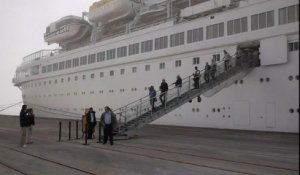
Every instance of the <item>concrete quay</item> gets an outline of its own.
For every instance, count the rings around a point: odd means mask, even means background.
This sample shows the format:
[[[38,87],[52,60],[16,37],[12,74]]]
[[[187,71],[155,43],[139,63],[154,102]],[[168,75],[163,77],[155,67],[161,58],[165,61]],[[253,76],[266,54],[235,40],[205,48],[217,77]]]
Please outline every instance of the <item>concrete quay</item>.
[[[87,174],[116,175],[233,175],[299,175],[299,134],[291,133],[278,133],[212,129],[153,125],[149,125],[137,131],[135,137],[127,140],[117,140],[113,146],[107,144],[97,143],[98,129],[95,134],[96,138],[92,140],[88,140],[89,145],[84,145],[84,139],[81,139],[81,132],[79,132],[80,139],[75,139],[75,121],[72,122],[72,131],[71,140],[68,140],[68,121],[57,119],[50,119],[36,118],[36,124],[33,128],[33,144],[28,145],[26,148],[20,148],[19,143],[21,134],[18,117],[0,115],[0,175],[83,175]],[[59,121],[62,121],[62,142],[58,142],[58,131]]]

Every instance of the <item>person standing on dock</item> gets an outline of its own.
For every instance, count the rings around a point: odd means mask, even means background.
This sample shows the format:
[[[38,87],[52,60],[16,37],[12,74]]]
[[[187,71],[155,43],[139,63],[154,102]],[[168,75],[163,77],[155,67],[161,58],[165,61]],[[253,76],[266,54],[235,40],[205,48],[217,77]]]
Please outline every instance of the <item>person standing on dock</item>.
[[[27,141],[29,126],[30,128],[30,124],[27,111],[27,105],[23,105],[21,110],[20,113],[20,125],[22,133],[20,142],[20,146],[23,147],[27,147],[27,145],[25,143],[26,139]]]
[[[102,113],[100,121],[101,124],[104,128],[104,140],[103,144],[106,144],[109,136],[110,139],[110,145],[113,145],[113,131],[117,126],[117,120],[116,116],[111,110],[108,106],[105,106],[105,112]]]
[[[87,114],[88,132],[88,139],[92,139],[94,130],[97,123],[95,115],[95,110],[94,112],[92,107],[90,107],[89,112]]]
[[[28,131],[29,132],[28,135],[26,143],[28,144],[32,144],[32,142],[33,144],[32,139],[33,125],[35,125],[35,116],[33,112],[33,110],[33,109],[31,108],[27,109],[27,111],[28,117],[27,115],[29,122],[30,125]]]

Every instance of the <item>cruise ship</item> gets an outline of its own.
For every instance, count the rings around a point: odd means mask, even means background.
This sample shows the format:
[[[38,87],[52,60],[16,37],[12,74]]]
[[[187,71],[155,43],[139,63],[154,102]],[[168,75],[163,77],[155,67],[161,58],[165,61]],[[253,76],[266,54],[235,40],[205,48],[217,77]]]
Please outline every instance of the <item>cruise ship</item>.
[[[241,51],[258,51],[260,64],[251,69],[238,74],[206,88],[210,88],[205,93],[199,94],[190,99],[184,96],[184,87],[182,87],[182,104],[179,97],[178,105],[169,109],[158,109],[154,113],[160,116],[145,123],[182,126],[261,131],[299,133],[299,0],[102,0],[93,3],[81,16],[66,16],[51,23],[46,28],[44,39],[48,44],[59,43],[59,49],[51,50],[41,50],[24,57],[21,65],[17,67],[13,82],[22,92],[23,102],[34,109],[37,116],[42,117],[69,118],[80,119],[86,108],[93,107],[98,118],[106,106],[110,106],[117,114],[120,121],[128,122],[127,114],[139,115],[149,111],[150,106],[145,107],[142,103],[150,101],[148,95],[150,86],[154,86],[159,96],[160,81],[164,78],[169,85],[168,99],[171,100],[177,75],[181,76],[184,83],[188,82],[188,87],[191,91],[191,76],[196,65],[200,70],[204,69],[206,63],[219,65],[218,70],[222,65],[225,49],[233,59]],[[231,63],[233,68],[236,61]]]

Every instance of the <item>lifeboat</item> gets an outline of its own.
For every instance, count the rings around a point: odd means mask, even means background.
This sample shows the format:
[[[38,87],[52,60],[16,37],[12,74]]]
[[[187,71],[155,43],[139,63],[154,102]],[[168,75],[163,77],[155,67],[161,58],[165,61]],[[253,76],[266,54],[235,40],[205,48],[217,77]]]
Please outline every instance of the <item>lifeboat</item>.
[[[89,21],[93,22],[94,23],[108,23],[122,19],[134,18],[135,14],[135,10],[136,4],[130,0],[102,0],[97,2],[95,2],[91,7],[90,5],[88,17]]]
[[[66,44],[79,41],[80,40],[91,30],[91,25],[86,21],[80,17],[74,16],[66,16],[52,23],[46,28],[46,32],[44,35],[44,40],[49,43],[47,44],[57,43],[62,44]]]

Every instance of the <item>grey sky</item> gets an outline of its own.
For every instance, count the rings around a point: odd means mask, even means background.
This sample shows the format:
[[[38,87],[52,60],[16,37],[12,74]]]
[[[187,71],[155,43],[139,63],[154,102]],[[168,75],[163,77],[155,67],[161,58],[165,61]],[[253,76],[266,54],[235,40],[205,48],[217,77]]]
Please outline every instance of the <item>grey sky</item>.
[[[44,41],[43,35],[46,29],[46,26],[64,16],[71,15],[81,16],[83,11],[88,11],[89,5],[98,0],[1,0],[0,13],[0,40],[1,38],[0,49],[1,70],[0,79],[1,83],[0,98],[0,109],[5,105],[15,103],[21,101],[21,92],[18,88],[13,86],[12,81],[16,68],[21,62],[23,57],[39,50],[50,48],[56,48],[58,45],[52,45],[48,46]],[[8,111],[0,112],[6,114],[18,114],[18,109],[12,109]]]

